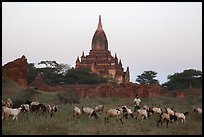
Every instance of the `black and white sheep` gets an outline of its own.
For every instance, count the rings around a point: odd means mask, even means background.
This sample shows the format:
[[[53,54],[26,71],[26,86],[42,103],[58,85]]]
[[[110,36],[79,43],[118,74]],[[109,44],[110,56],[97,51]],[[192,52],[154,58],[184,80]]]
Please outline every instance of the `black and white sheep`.
[[[134,116],[132,110],[131,112],[131,108],[130,110],[127,106],[123,106],[121,107],[125,107],[127,111],[128,115],[129,116],[130,115],[133,119]]]
[[[52,117],[56,115],[53,114],[58,111],[59,107],[57,105],[53,105],[55,106],[52,106],[51,110],[50,114],[51,112],[50,116]]]
[[[30,108],[29,104],[21,104],[21,106],[19,106],[23,109],[20,111],[25,112],[27,112],[25,113],[29,112]]]
[[[172,124],[172,122],[177,120],[177,116],[173,115],[172,115],[165,113],[162,112],[161,116],[160,114],[160,118],[157,123],[157,128],[160,122],[162,126],[163,121],[166,121],[167,122],[166,126],[167,124],[167,129],[168,127],[169,122],[171,122]]]
[[[93,108],[87,107],[82,107],[82,113],[89,116],[93,116],[97,119],[98,119],[98,115],[97,115],[95,110]]]

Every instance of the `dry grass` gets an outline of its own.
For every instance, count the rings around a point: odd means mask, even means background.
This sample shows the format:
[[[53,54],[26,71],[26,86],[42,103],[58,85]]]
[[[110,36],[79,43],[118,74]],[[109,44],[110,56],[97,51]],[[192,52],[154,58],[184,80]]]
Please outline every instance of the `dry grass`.
[[[21,112],[18,117],[19,121],[12,121],[12,117],[8,121],[2,120],[2,134],[5,135],[202,135],[202,116],[199,116],[193,113],[193,107],[202,105],[202,96],[193,95],[189,95],[186,99],[178,99],[169,97],[151,98],[141,98],[143,105],[151,106],[152,104],[156,104],[162,107],[169,106],[174,108],[174,110],[182,112],[189,111],[189,116],[187,117],[187,121],[184,125],[180,124],[178,125],[175,123],[169,124],[169,128],[166,128],[166,124],[161,125],[163,126],[156,127],[158,116],[153,116],[147,119],[142,122],[141,120],[132,118],[124,119],[124,124],[122,125],[120,121],[116,121],[114,118],[110,119],[109,123],[104,123],[104,112],[98,114],[100,119],[96,119],[93,117],[89,117],[83,116],[78,119],[73,119],[72,114],[72,108],[75,106],[88,106],[93,107],[99,104],[104,104],[105,108],[106,109],[110,107],[117,107],[121,106],[125,104],[132,104],[132,98],[121,99],[123,98],[105,98],[83,99],[80,100],[80,103],[76,104],[60,104],[59,110],[52,119],[49,115],[36,114],[31,112],[27,115]],[[15,91],[16,96],[12,95],[12,99],[18,96],[24,89],[20,88],[16,85],[7,81],[2,83],[3,85],[3,90],[2,94],[4,98],[10,97],[10,94],[4,92],[11,91]],[[34,99],[44,103],[51,103],[56,101],[56,93],[42,93],[35,96],[34,95]],[[133,106],[127,106],[132,110],[133,110]]]

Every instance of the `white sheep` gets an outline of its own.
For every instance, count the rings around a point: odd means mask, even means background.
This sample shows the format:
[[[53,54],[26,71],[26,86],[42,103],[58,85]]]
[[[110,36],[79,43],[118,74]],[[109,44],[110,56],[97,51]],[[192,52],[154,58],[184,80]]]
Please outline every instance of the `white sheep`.
[[[12,108],[13,104],[12,100],[8,98],[9,99],[6,99],[5,103],[2,99],[2,106],[6,106],[10,108]]]
[[[75,106],[73,109],[72,114],[73,112],[73,118],[76,116],[79,118],[82,113],[79,107]]]
[[[30,105],[32,106],[33,105],[39,105],[41,103],[34,101],[33,102],[32,101]]]
[[[82,113],[83,113],[89,116],[94,116],[97,120],[98,117],[95,110],[93,108],[87,107],[82,107]]]
[[[144,105],[142,109],[148,110],[150,108],[148,106]]]
[[[104,110],[104,106],[100,104],[100,105],[97,106],[93,109],[97,112],[102,112]]]
[[[172,108],[166,108],[166,113],[172,115],[174,115],[174,112]]]
[[[195,113],[202,114],[202,108],[196,107],[195,106],[194,111]]]
[[[17,108],[10,108],[6,106],[2,107],[2,119],[6,119],[7,120],[9,116],[13,116],[13,120],[16,119],[16,122],[18,120],[17,115],[21,112],[22,108],[21,107]]]
[[[162,113],[162,109],[157,107],[152,107],[151,110],[152,110],[154,114],[161,114]]]
[[[115,117],[117,121],[119,118],[121,122],[123,125],[123,121],[122,120],[124,117],[127,118],[128,114],[126,107],[121,107],[123,108],[118,109],[120,108],[112,108],[107,110],[105,116],[105,123],[108,123],[109,118],[111,117]]]
[[[148,118],[148,113],[146,109],[138,109],[136,113],[136,119],[137,119],[141,116],[142,116],[141,120],[143,121],[143,120]]]
[[[177,116],[177,119],[181,119],[182,124],[184,124],[186,121],[186,117],[188,114],[188,112],[183,113],[177,112],[175,112],[175,116]],[[178,120],[177,123],[178,125]]]

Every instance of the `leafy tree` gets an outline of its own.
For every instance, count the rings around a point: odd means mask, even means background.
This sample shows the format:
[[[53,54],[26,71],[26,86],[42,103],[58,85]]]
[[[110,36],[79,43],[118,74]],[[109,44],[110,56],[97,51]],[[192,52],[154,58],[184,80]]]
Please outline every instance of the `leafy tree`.
[[[96,73],[92,73],[90,69],[88,68],[78,69],[70,68],[70,66],[66,64],[59,64],[55,61],[51,61],[45,60],[47,61],[41,61],[37,64],[46,66],[40,68],[36,68],[35,69],[34,64],[31,64],[30,63],[28,71],[30,84],[33,81],[37,74],[37,73],[41,73],[42,75],[42,79],[49,85],[57,85],[62,83],[63,84],[94,84],[107,83],[107,82],[109,79],[102,76],[97,75]]]
[[[62,83],[65,83],[65,76],[66,72],[70,69],[70,66],[66,64],[59,64],[55,61],[51,61],[45,60],[47,61],[42,61],[37,64],[41,65],[39,64],[43,65],[43,64],[47,67],[39,68],[38,67],[38,72],[41,72],[43,74],[42,77],[45,82],[49,85],[54,85]]]
[[[53,68],[57,66],[59,64],[55,61],[51,61],[45,60],[47,61],[41,61],[37,64],[39,65],[43,64],[48,68]]]
[[[27,82],[28,84],[32,83],[32,82],[35,78],[37,74],[37,68],[33,65],[36,65],[34,63],[30,63],[28,64],[27,73]]]
[[[92,71],[88,68],[86,68],[76,69],[73,68],[69,70],[68,71],[65,76],[66,80],[66,83],[71,84],[94,84],[105,83],[107,82],[107,78],[103,77],[91,72]]]
[[[141,84],[152,84],[159,83],[159,81],[153,78],[155,78],[157,74],[157,72],[153,71],[144,71],[142,74],[137,76],[138,78],[135,80]]]
[[[162,83],[163,88],[164,86],[168,88],[167,89],[171,90],[178,89],[186,89],[197,88],[201,88],[202,86],[202,72],[198,70],[193,69],[190,69],[186,70],[182,71],[184,72],[179,73],[175,73],[172,75],[168,75],[167,79],[169,80],[163,84]]]

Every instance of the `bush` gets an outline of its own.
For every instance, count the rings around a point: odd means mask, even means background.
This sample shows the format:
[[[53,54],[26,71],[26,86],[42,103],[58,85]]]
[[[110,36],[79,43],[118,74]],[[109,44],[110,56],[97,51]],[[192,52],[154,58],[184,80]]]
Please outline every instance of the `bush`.
[[[57,98],[59,101],[60,102],[65,104],[68,103],[79,103],[79,99],[75,93],[71,91],[64,91],[66,92],[61,92],[57,93]]]
[[[26,100],[33,100],[33,99],[37,94],[41,94],[40,93],[33,89],[28,88],[24,90],[18,94],[16,98],[13,99],[13,101],[14,107],[13,105],[14,108],[19,107],[20,107],[20,105],[25,103]]]

